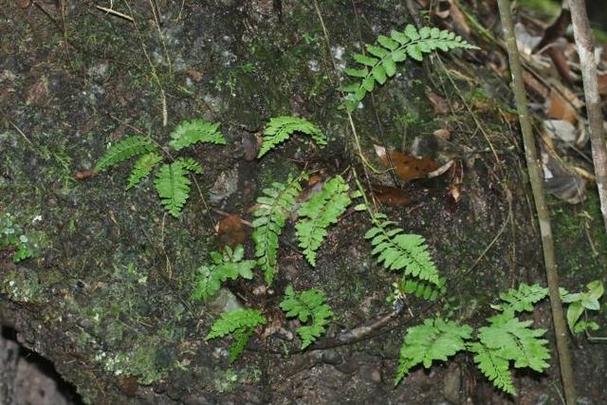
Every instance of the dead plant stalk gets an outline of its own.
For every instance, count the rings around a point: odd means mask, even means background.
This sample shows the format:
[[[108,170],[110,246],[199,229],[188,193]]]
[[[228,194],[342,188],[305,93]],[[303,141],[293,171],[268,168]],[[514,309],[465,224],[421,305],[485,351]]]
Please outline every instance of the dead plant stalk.
[[[605,227],[607,232],[607,149],[605,141],[601,103],[598,87],[597,64],[594,53],[594,38],[591,30],[584,0],[568,0],[571,13],[574,35],[580,62],[590,133],[593,160],[600,205]]]
[[[559,284],[549,212],[545,200],[541,167],[538,157],[527,106],[528,104],[523,81],[521,64],[514,33],[514,28],[511,11],[511,2],[507,0],[498,0],[499,11],[509,58],[513,89],[523,138],[527,166],[539,224],[553,321],[562,383],[565,398],[567,405],[574,405],[576,397],[572,364],[565,319],[559,292]]]

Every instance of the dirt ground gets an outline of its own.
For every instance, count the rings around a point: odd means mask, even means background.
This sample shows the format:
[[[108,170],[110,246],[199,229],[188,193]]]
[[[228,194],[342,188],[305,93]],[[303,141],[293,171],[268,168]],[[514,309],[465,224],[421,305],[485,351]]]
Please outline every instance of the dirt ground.
[[[364,156],[377,165],[373,144],[406,149],[441,128],[450,128],[456,148],[444,150],[430,143],[428,153],[460,157],[463,195],[456,203],[447,195],[452,179],[443,176],[406,185],[412,201],[404,207],[384,207],[385,212],[408,232],[424,235],[438,267],[447,280],[447,296],[433,304],[411,298],[406,312],[382,329],[355,343],[341,344],[333,339],[345,331],[374,322],[392,311],[386,300],[395,277],[377,266],[363,237],[370,224],[364,213],[350,212],[330,232],[313,270],[297,249],[292,226],[282,235],[278,277],[272,292],[259,297],[253,291],[264,283],[260,273],[252,283],[227,283],[226,297],[272,312],[285,286],[323,289],[335,314],[326,336],[303,353],[293,342],[277,335],[252,339],[241,359],[230,365],[225,355],[226,341],[204,341],[211,324],[226,303],[206,305],[190,299],[196,270],[217,245],[215,226],[225,211],[251,220],[250,209],[263,188],[303,169],[328,174],[363,172],[344,111],[340,109],[340,70],[362,43],[411,21],[404,1],[319,1],[328,36],[324,35],[314,2],[252,0],[113,2],[120,15],[103,9],[100,2],[0,1],[0,215],[10,213],[32,242],[33,257],[15,265],[6,254],[0,254],[0,312],[2,323],[15,330],[17,342],[51,361],[60,375],[75,387],[82,402],[98,404],[324,403],[491,404],[561,404],[548,303],[541,304],[532,316],[537,326],[547,328],[553,355],[547,373],[515,373],[518,398],[499,394],[476,369],[471,355],[460,355],[429,370],[417,369],[395,388],[392,382],[405,329],[438,312],[477,326],[482,324],[499,292],[523,282],[544,284],[541,250],[525,173],[521,142],[513,119],[509,85],[468,52],[422,64],[407,62],[398,76],[354,116]],[[178,122],[198,117],[220,123],[228,145],[200,145],[186,154],[202,164],[204,172],[178,220],[164,214],[149,178],[133,190],[125,191],[128,166],[90,177],[82,174],[92,169],[108,145],[128,135],[145,134],[163,145]],[[590,189],[587,201],[575,206],[550,198],[563,286],[573,290],[606,275],[607,239],[602,232],[597,198]],[[305,116],[325,130],[330,144],[322,150],[296,138],[262,159],[247,159],[247,149],[270,116],[293,115]],[[581,404],[607,403],[603,376],[607,374],[607,348],[578,337],[572,342]],[[446,113],[439,113],[426,94],[440,93],[449,103]],[[394,185],[392,175],[370,173],[372,183]]]

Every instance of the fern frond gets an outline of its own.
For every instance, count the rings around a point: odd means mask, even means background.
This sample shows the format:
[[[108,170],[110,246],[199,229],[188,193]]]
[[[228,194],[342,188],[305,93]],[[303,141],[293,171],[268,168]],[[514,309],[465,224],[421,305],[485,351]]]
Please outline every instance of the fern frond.
[[[403,230],[395,226],[395,222],[387,220],[385,214],[374,214],[372,219],[373,227],[363,236],[370,241],[373,247],[372,255],[377,256],[376,261],[387,269],[394,271],[404,271],[404,275],[410,275],[429,282],[438,286],[440,282],[438,271],[431,258],[423,237],[419,235],[411,234],[405,234]]]
[[[515,317],[513,311],[508,311],[489,318],[490,325],[479,329],[479,341],[488,348],[496,350],[497,355],[507,360],[513,360],[515,368],[521,368],[528,367],[536,371],[541,372],[550,366],[546,361],[550,358],[550,353],[547,347],[548,341],[540,338],[545,334],[546,330],[529,328],[533,321],[521,321]]]
[[[429,368],[434,360],[446,361],[447,358],[466,348],[465,341],[471,338],[472,328],[467,325],[461,325],[454,321],[444,320],[440,318],[426,319],[423,324],[409,328],[400,351],[399,365],[395,379],[395,385],[399,383],[409,372],[413,367],[421,363],[425,368]]]
[[[170,164],[163,164],[158,171],[156,179],[154,183],[162,204],[169,213],[175,217],[179,217],[181,211],[189,196],[191,182],[188,176],[188,171],[184,166],[183,161],[178,160]]]
[[[271,187],[263,190],[263,195],[257,198],[257,207],[253,213],[255,218],[252,224],[254,229],[252,236],[255,243],[255,252],[258,263],[263,271],[266,284],[271,285],[277,270],[277,255],[278,251],[279,237],[286,223],[287,218],[301,189],[299,182],[306,174],[302,174],[298,178],[294,179],[290,176],[286,183],[273,183]]]
[[[445,52],[455,48],[476,49],[476,47],[469,44],[459,36],[447,31],[436,28],[424,27],[418,30],[412,25],[407,25],[404,32],[393,30],[389,37],[380,35],[375,44],[366,46],[367,54],[354,54],[353,57],[358,66],[354,68],[348,68],[344,70],[345,74],[358,80],[342,89],[348,94],[344,105],[349,111],[353,111],[361,100],[378,85],[382,85],[397,73],[396,64],[405,61],[408,57],[421,62],[424,53],[429,53],[438,49]]]
[[[513,383],[508,360],[501,357],[496,349],[491,349],[480,343],[474,343],[469,346],[468,350],[475,354],[474,356],[474,360],[481,372],[498,388],[511,395],[516,395],[516,390]]]
[[[95,168],[95,172],[101,172],[126,160],[132,157],[154,151],[156,147],[149,138],[141,136],[130,136],[109,147],[102,157],[97,162]]]
[[[497,308],[503,311],[511,310],[515,312],[521,312],[525,311],[529,312],[533,311],[535,304],[545,298],[548,293],[548,289],[536,284],[530,286],[522,282],[518,289],[510,289],[506,292],[499,295],[500,299],[506,303]]]
[[[202,174],[203,170],[201,165],[198,162],[191,158],[180,158],[175,161],[180,163],[184,170],[186,170],[190,172],[198,174]]]
[[[266,319],[259,310],[249,309],[241,309],[223,313],[220,318],[214,322],[209,333],[205,339],[207,340],[220,338],[231,334],[234,338],[234,343],[229,347],[230,359],[232,363],[243,351],[249,339],[252,335],[256,327],[266,324]]]
[[[256,261],[252,260],[242,260],[244,256],[244,248],[240,244],[233,250],[227,245],[223,253],[213,251],[210,255],[213,262],[211,265],[204,265],[200,267],[199,272],[192,295],[193,299],[205,301],[217,293],[221,287],[221,284],[229,279],[234,280],[240,277],[249,280],[253,278],[253,270],[256,265]]]
[[[126,189],[129,189],[140,183],[142,179],[148,176],[156,165],[162,161],[162,156],[155,152],[150,152],[140,157],[135,163],[129,177],[128,182]]]
[[[172,139],[169,144],[174,150],[180,150],[184,148],[200,142],[217,144],[221,145],[225,145],[226,143],[224,136],[219,131],[219,123],[212,123],[199,119],[192,119],[194,120],[181,122],[173,131],[170,135]]]
[[[303,118],[291,116],[278,116],[280,117],[271,118],[264,132],[263,141],[258,154],[258,158],[260,158],[272,149],[289,138],[295,132],[303,133],[310,136],[318,145],[323,146],[327,144],[326,136],[319,128],[307,120]]]
[[[305,257],[312,266],[316,266],[316,252],[322,243],[327,234],[328,227],[337,222],[340,217],[351,203],[351,199],[349,195],[349,186],[341,176],[336,176],[327,181],[323,186],[322,190],[312,195],[309,200],[302,204],[298,212],[300,219],[296,225],[296,229],[300,247],[304,250]]]
[[[290,284],[285,291],[285,296],[283,300],[280,304],[281,309],[286,312],[286,316],[290,318],[297,318],[302,322],[306,322],[311,321],[311,325],[300,326],[297,330],[302,342],[302,349],[304,349],[314,342],[319,337],[325,333],[326,327],[333,315],[331,308],[325,302],[325,298],[324,293],[315,288],[296,293],[294,292],[293,288]]]
[[[446,279],[440,276],[438,284],[434,284],[421,280],[408,278],[402,279],[401,288],[405,294],[412,294],[419,298],[430,301],[435,301],[440,296],[444,294],[446,290]]]

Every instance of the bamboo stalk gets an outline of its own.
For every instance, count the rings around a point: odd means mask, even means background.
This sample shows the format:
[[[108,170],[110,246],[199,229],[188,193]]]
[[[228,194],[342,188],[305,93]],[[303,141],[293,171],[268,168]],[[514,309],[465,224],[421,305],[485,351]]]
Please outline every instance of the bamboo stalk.
[[[569,0],[574,36],[579,56],[589,125],[593,160],[600,205],[606,231],[607,231],[607,150],[605,139],[601,101],[598,89],[597,66],[594,54],[594,38],[589,23],[584,0]]]
[[[559,285],[557,267],[555,258],[554,245],[548,209],[545,201],[541,165],[538,157],[527,106],[528,104],[522,77],[522,69],[514,33],[514,28],[509,0],[498,0],[499,11],[509,58],[513,89],[524,143],[526,161],[539,224],[547,280],[560,369],[561,379],[565,398],[567,405],[574,405],[576,396],[571,356],[568,344],[568,338],[566,324],[559,292]]]

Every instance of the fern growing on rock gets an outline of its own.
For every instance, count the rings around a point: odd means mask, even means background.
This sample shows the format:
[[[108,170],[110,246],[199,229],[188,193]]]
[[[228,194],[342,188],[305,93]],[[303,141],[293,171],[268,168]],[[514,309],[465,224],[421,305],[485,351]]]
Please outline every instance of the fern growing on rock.
[[[511,368],[529,368],[540,373],[550,366],[547,361],[550,357],[547,340],[543,338],[546,330],[532,328],[532,320],[522,321],[515,316],[517,312],[533,310],[533,306],[547,295],[546,289],[537,285],[529,286],[522,284],[517,290],[512,289],[501,295],[503,304],[492,307],[502,311],[498,314],[488,318],[488,325],[480,328],[474,334],[469,326],[440,318],[425,320],[423,324],[408,329],[401,348],[398,370],[396,374],[395,384],[399,383],[409,372],[414,367],[421,364],[428,369],[434,360],[445,361],[450,357],[461,351],[467,351],[473,354],[475,363],[481,372],[498,388],[511,395],[517,395],[512,378]]]
[[[260,158],[279,144],[287,140],[293,133],[302,133],[311,137],[318,145],[323,146],[327,144],[326,136],[318,127],[307,120],[303,118],[291,116],[278,116],[280,117],[271,118],[265,129],[263,137],[263,142],[258,153],[258,158]]]
[[[290,176],[286,183],[280,183],[276,182],[270,187],[263,190],[263,195],[257,198],[257,204],[253,214],[255,218],[252,224],[254,229],[252,237],[255,244],[255,254],[259,265],[263,271],[266,284],[271,285],[277,270],[277,261],[279,241],[279,237],[286,223],[289,213],[293,208],[297,197],[301,191],[301,187],[299,183],[305,175],[305,173],[294,179]]]
[[[292,318],[297,318],[301,322],[310,324],[297,328],[297,332],[302,342],[302,350],[311,344],[326,331],[326,327],[333,315],[331,308],[325,302],[325,295],[319,290],[315,288],[296,293],[290,284],[285,291],[285,296],[280,305],[281,309],[285,312],[287,317]]]
[[[240,355],[257,327],[266,324],[267,320],[259,310],[251,309],[241,309],[223,313],[220,318],[214,322],[209,333],[205,338],[208,340],[219,338],[229,335],[233,336],[233,342],[228,349],[230,362],[235,361]]]
[[[200,267],[192,296],[193,299],[205,301],[216,294],[221,287],[222,283],[228,280],[235,280],[239,278],[250,280],[254,277],[252,271],[256,266],[256,261],[252,260],[243,260],[244,256],[244,249],[242,245],[238,245],[233,251],[229,246],[226,246],[224,252],[211,252],[210,255],[212,261],[212,265],[204,265]]]
[[[354,68],[345,68],[344,73],[357,81],[342,88],[347,94],[345,105],[349,111],[353,111],[369,92],[372,92],[377,85],[383,85],[387,80],[395,75],[397,70],[397,64],[411,58],[417,61],[423,61],[423,54],[439,50],[446,52],[455,48],[476,49],[476,47],[469,44],[459,36],[451,32],[434,28],[424,27],[419,30],[412,25],[406,25],[404,32],[392,30],[389,36],[380,35],[374,45],[366,45],[367,54],[354,54],[353,57],[358,66]]]
[[[123,162],[134,157],[139,156],[132,169],[128,179],[126,190],[134,187],[156,170],[154,185],[163,206],[173,217],[178,217],[191,191],[189,174],[202,174],[202,166],[191,158],[178,158],[171,162],[164,162],[160,148],[149,138],[141,136],[129,136],[110,147],[98,161],[95,167],[95,172],[102,172]],[[225,144],[225,139],[218,129],[220,125],[207,122],[199,119],[185,121],[178,125],[171,134],[171,140],[168,145],[176,151],[198,143]]]
[[[327,230],[331,225],[335,224],[351,203],[351,199],[349,193],[349,186],[341,176],[335,176],[327,181],[319,192],[313,194],[298,210],[299,218],[296,228],[299,245],[303,250],[305,257],[312,266],[316,266],[316,252],[327,234]]]

